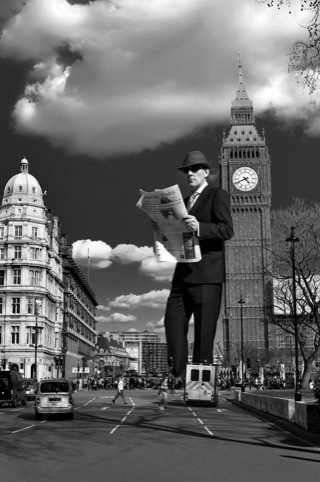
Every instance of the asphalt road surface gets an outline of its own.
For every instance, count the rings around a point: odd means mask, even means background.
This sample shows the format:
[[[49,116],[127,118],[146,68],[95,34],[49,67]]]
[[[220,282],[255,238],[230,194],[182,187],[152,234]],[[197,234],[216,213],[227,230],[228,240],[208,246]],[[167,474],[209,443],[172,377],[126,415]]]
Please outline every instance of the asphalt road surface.
[[[76,411],[74,421],[56,418],[39,421],[34,418],[33,402],[29,402],[27,407],[20,406],[16,408],[0,406],[0,482],[44,482],[48,481],[95,482],[165,482],[233,481],[246,482],[319,482],[320,464],[320,443],[309,441],[301,435],[294,435],[274,423],[247,411],[227,400],[224,394],[220,393],[218,407],[185,406],[181,393],[170,394],[168,410],[159,411],[157,390],[134,390],[125,392],[128,404],[124,405],[120,398],[114,405],[112,399],[115,391],[80,391],[76,393]]]

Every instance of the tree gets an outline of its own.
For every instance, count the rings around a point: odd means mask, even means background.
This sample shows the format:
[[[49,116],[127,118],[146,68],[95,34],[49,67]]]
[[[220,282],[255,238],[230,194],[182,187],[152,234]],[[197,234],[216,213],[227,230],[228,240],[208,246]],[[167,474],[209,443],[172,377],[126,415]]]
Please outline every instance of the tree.
[[[288,7],[290,13],[293,6],[298,3],[300,4],[300,10],[303,11],[307,10],[310,11],[310,19],[307,25],[301,27],[306,30],[307,36],[306,40],[297,40],[292,46],[290,52],[288,70],[290,72],[294,72],[298,74],[298,82],[301,81],[303,86],[308,88],[310,94],[316,89],[320,79],[320,37],[319,39],[320,27],[319,19],[320,13],[320,0],[255,0],[259,3],[265,3],[269,7],[276,7],[279,9],[284,6]]]
[[[309,203],[296,197],[291,207],[272,212],[272,266],[267,267],[268,275],[273,277],[274,299],[274,309],[271,324],[278,328],[290,338],[294,337],[295,330],[292,282],[292,259],[290,253],[290,243],[285,241],[290,234],[291,227],[295,226],[296,236],[301,240],[295,244],[295,267],[298,344],[304,364],[304,369],[302,381],[302,386],[307,387],[311,372],[316,361],[320,359],[320,203]]]

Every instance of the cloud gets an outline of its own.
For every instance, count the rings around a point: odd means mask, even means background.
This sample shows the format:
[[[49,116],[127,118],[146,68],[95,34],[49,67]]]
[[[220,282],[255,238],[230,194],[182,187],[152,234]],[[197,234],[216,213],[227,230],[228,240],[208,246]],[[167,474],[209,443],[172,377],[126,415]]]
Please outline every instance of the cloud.
[[[97,269],[105,269],[110,267],[113,263],[117,263],[126,265],[132,263],[139,263],[138,271],[144,276],[147,276],[158,282],[170,282],[175,268],[176,262],[159,262],[155,257],[153,248],[145,246],[141,248],[131,244],[121,244],[113,248],[103,241],[93,241],[89,239],[85,240],[79,240],[73,243],[73,259],[81,266],[86,266],[90,265],[90,268]]]
[[[113,308],[138,308],[142,307],[153,308],[164,308],[169,294],[169,290],[165,289],[161,290],[153,290],[147,293],[140,295],[131,294],[118,296],[115,300],[109,302],[109,306]]]
[[[96,308],[97,310],[102,311],[110,311],[111,309],[110,307],[102,305],[98,305]]]
[[[79,240],[73,243],[73,257],[75,261],[81,265],[86,265],[90,262],[90,267],[103,269],[109,267],[112,263],[112,249],[109,245],[102,241]]]
[[[128,315],[121,313],[113,313],[107,316],[96,316],[96,321],[100,323],[127,323],[136,321],[138,319],[133,315]]]
[[[155,257],[143,259],[139,268],[139,271],[144,275],[151,277],[154,281],[165,282],[171,281],[172,277],[175,267],[176,263],[159,262]]]
[[[109,267],[114,262],[122,264],[138,263],[150,257],[154,257],[154,252],[153,248],[145,246],[141,248],[131,244],[120,244],[113,248],[103,241],[93,241],[88,239],[86,240],[79,240],[73,243],[73,257],[79,265],[88,265],[88,262],[92,268],[104,269]]]
[[[80,153],[103,159],[113,155],[133,153],[155,148],[164,143],[170,143],[206,125],[224,122],[230,108],[230,98],[235,92],[238,50],[242,51],[246,85],[253,98],[256,115],[272,107],[280,114],[279,121],[284,122],[293,117],[299,120],[303,109],[309,110],[309,95],[304,95],[294,76],[287,73],[288,52],[292,43],[306,34],[299,24],[307,24],[308,14],[296,10],[289,16],[287,9],[275,10],[252,0],[242,0],[240,9],[238,0],[174,0],[99,0],[81,5],[69,3],[65,0],[28,0],[28,2],[13,2],[21,10],[11,11],[5,2],[7,21],[0,40],[0,55],[19,61],[32,63],[26,86],[13,109],[13,117],[17,132],[45,137],[54,146],[61,147],[71,153]],[[313,101],[319,101],[319,93],[313,96]]]
[[[151,330],[155,333],[163,333],[165,332],[164,323],[164,317],[157,322],[149,322],[146,324],[146,328],[153,329]]]
[[[147,258],[154,257],[154,252],[153,248],[145,246],[143,247],[138,247],[134,245],[130,244],[120,244],[114,248],[112,254],[112,259],[122,264],[127,264],[136,262],[140,262]]]

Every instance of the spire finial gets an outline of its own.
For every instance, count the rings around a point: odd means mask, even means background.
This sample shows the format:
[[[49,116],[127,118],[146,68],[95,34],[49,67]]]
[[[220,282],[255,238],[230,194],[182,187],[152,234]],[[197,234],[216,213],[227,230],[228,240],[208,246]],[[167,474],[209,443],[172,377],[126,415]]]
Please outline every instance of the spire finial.
[[[239,77],[239,84],[242,84],[243,83],[242,72],[242,59],[241,54],[239,51],[238,57],[238,61]]]
[[[28,162],[26,158],[25,157],[21,160],[20,165],[20,171],[23,172],[28,172]]]

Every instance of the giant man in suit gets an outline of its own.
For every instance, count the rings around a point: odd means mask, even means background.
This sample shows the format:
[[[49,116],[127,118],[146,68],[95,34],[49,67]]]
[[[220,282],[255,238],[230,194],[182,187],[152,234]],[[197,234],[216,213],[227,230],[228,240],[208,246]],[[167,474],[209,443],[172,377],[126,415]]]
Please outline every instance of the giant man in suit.
[[[173,276],[171,292],[168,298],[164,322],[168,349],[168,356],[174,376],[184,376],[188,353],[188,341],[187,337],[189,320],[194,314],[194,340],[193,363],[213,363],[213,345],[221,303],[222,285],[225,278],[223,241],[230,239],[233,235],[233,226],[230,207],[229,195],[225,190],[210,186],[207,181],[210,171],[210,165],[203,154],[199,151],[193,151],[188,153],[179,169],[184,173],[191,192],[190,196],[185,200],[186,204],[193,198],[193,205],[184,221],[187,230],[196,232],[199,240],[202,259],[195,263],[178,263]]]

